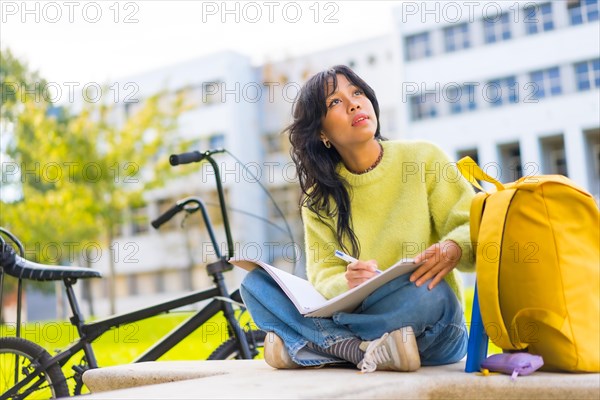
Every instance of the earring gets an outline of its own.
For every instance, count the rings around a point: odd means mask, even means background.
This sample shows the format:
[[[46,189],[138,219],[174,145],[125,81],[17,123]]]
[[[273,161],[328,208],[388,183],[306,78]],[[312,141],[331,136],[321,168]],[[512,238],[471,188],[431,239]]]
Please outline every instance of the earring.
[[[328,149],[331,148],[331,143],[326,139],[324,140],[323,141],[324,146]]]

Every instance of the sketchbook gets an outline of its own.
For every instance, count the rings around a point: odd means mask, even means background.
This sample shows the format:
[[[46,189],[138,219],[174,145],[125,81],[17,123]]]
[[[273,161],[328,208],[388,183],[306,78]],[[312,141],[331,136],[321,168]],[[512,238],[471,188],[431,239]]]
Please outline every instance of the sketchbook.
[[[412,259],[403,259],[381,273],[359,285],[335,297],[328,300],[318,292],[310,282],[258,260],[244,259],[234,259],[229,260],[230,263],[251,272],[256,268],[261,268],[269,274],[281,288],[292,302],[300,313],[306,317],[330,317],[337,312],[351,312],[357,308],[367,296],[386,283],[397,277],[412,272],[421,264],[415,264]]]

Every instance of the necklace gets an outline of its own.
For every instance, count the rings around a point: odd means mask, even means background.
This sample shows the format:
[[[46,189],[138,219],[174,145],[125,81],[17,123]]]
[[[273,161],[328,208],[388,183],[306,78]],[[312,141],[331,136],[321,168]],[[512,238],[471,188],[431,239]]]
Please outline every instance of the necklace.
[[[384,152],[383,146],[382,146],[380,142],[378,142],[378,143],[380,147],[380,152],[377,158],[373,164],[371,166],[366,169],[359,172],[354,172],[350,171],[354,174],[359,175],[364,174],[376,168],[382,159]]]

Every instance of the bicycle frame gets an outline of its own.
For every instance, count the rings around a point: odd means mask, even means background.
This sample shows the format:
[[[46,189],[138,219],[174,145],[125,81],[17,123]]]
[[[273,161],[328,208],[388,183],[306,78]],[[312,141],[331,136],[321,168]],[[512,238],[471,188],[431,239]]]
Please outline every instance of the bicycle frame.
[[[211,222],[203,202],[197,198],[187,198],[178,203],[179,210],[184,210],[186,205],[194,203],[198,206],[192,212],[200,209],[218,261],[207,265],[207,272],[212,276],[215,287],[205,290],[199,291],[168,301],[127,313],[110,317],[89,323],[85,323],[73,287],[77,279],[68,278],[63,280],[72,314],[70,321],[77,329],[79,339],[38,367],[31,374],[5,393],[0,396],[0,400],[6,399],[35,379],[39,372],[56,363],[63,367],[74,355],[83,350],[88,367],[74,366],[76,373],[82,374],[87,368],[98,368],[96,357],[92,347],[92,342],[111,329],[127,323],[132,323],[188,305],[213,298],[211,302],[166,335],[158,342],[132,362],[155,361],[219,312],[222,311],[227,321],[229,335],[235,337],[242,357],[249,360],[255,356],[250,348],[243,329],[236,320],[232,302],[242,302],[241,296],[238,289],[230,295],[225,284],[223,273],[234,268],[227,260],[233,256],[233,243],[218,166],[208,151],[201,157],[209,162],[214,170],[220,206],[227,242],[227,258],[222,256],[212,228]]]
[[[89,369],[98,368],[96,358],[92,346],[92,342],[110,330],[124,324],[136,322],[187,305],[217,297],[222,296],[221,290],[217,287],[197,292],[146,308],[96,321],[88,324],[81,323],[81,315],[72,286],[73,282],[65,282],[68,299],[74,314],[71,318],[71,323],[76,326],[79,334],[79,339],[41,365],[31,374],[5,393],[0,396],[0,400],[7,399],[23,387],[36,378],[39,372],[45,370],[48,366],[56,363],[63,367],[74,355],[83,350]],[[220,311],[224,311],[230,330],[239,328],[238,342],[244,333],[234,316],[232,304],[219,300],[213,300],[208,304],[165,336],[151,348],[132,362],[155,361],[192,333]],[[243,357],[249,359],[254,358],[247,342],[242,338],[240,348]],[[242,299],[237,290],[228,296],[237,301]],[[229,316],[225,312],[227,308],[232,310]],[[85,369],[78,370],[75,365],[76,372],[82,373]]]

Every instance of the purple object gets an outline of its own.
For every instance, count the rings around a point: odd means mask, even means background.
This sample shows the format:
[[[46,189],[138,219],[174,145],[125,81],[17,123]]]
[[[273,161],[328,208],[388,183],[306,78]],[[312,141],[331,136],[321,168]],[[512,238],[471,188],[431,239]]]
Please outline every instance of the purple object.
[[[495,354],[488,357],[481,363],[481,367],[489,370],[490,371],[499,372],[511,375],[511,379],[515,380],[518,375],[528,375],[540,368],[544,364],[541,356],[534,355],[527,353],[504,353],[500,354]]]

